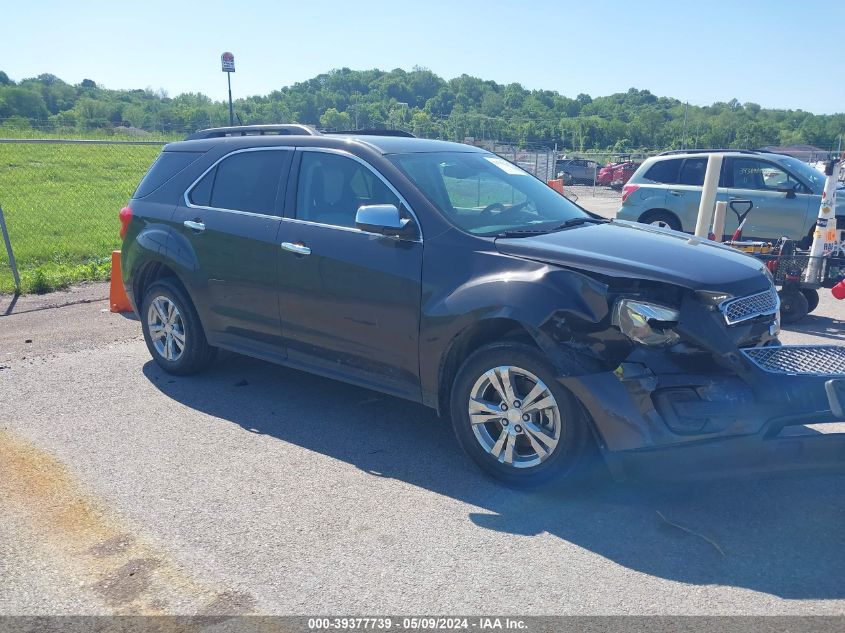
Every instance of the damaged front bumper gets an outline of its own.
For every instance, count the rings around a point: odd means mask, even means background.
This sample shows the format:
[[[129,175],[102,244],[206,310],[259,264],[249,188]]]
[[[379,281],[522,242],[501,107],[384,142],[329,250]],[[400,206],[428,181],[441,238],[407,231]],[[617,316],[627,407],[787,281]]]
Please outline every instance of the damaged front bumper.
[[[845,421],[845,346],[782,346],[778,345],[735,350],[724,357],[724,362],[700,372],[689,372],[690,366],[667,365],[664,355],[651,357],[647,354],[634,355],[612,372],[562,377],[559,381],[578,398],[593,420],[606,461],[614,476],[645,475],[664,475],[668,470],[692,474],[710,471],[735,472],[806,468],[821,469],[845,467],[845,433],[796,432],[795,426]]]

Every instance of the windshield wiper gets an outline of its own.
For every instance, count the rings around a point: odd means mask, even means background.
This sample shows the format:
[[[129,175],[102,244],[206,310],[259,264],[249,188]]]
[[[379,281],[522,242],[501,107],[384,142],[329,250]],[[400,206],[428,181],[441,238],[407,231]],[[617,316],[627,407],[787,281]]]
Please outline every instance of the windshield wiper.
[[[546,234],[552,232],[558,231],[588,223],[595,224],[601,224],[611,222],[607,219],[588,217],[577,217],[568,220],[561,224],[548,228],[533,228],[515,229],[503,231],[496,233],[495,237],[503,238],[510,237],[524,237],[532,235]]]
[[[500,238],[523,237],[534,235],[549,233],[551,229],[546,229],[518,229],[503,231],[496,233],[494,237]]]
[[[575,217],[577,218],[572,218],[553,228],[552,231],[558,231],[577,226],[581,226],[585,224],[601,224],[610,222],[610,220],[602,218],[586,217]]]

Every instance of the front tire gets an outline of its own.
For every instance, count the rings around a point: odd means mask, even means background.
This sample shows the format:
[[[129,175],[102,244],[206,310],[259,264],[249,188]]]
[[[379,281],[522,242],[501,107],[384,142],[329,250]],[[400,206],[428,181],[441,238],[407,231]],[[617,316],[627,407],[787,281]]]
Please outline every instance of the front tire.
[[[451,403],[452,424],[459,443],[472,460],[489,475],[510,485],[531,486],[571,475],[578,469],[586,452],[589,437],[587,424],[572,394],[557,382],[556,373],[544,356],[532,346],[514,342],[502,342],[483,347],[466,359],[458,372],[453,385]]]
[[[168,373],[176,375],[186,375],[196,373],[210,364],[215,356],[216,348],[209,346],[194,306],[182,288],[169,279],[163,279],[152,284],[145,294],[140,314],[144,338],[149,351],[155,362]]]

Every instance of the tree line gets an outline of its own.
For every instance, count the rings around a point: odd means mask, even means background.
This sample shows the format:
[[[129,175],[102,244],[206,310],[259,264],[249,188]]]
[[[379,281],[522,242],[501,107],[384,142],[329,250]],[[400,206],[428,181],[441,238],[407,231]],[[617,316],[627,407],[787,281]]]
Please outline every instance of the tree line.
[[[362,71],[341,68],[263,95],[236,99],[234,106],[239,124],[300,122],[328,130],[341,130],[388,127],[408,130],[419,136],[457,140],[473,137],[530,146],[543,145],[579,151],[600,150],[624,151],[689,147],[722,147],[741,148],[808,143],[827,149],[836,148],[845,130],[845,114],[819,115],[804,111],[764,108],[755,103],[733,100],[700,107],[638,89],[595,98],[583,93],[572,99],[550,90],[530,90],[515,82],[507,85],[466,75],[446,80],[424,68]],[[0,128],[31,128],[72,133],[161,132],[175,135],[228,124],[228,105],[200,93],[186,93],[173,97],[160,90],[110,90],[87,78],[74,86],[49,73],[15,82],[0,70]]]

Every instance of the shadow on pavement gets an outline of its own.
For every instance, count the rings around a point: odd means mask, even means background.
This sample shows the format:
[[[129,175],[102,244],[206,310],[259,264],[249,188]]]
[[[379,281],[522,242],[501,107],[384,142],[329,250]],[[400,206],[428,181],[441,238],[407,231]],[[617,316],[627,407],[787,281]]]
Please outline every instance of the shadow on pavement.
[[[789,330],[796,333],[812,334],[824,338],[831,339],[832,343],[845,341],[845,320],[810,314],[797,323],[790,325]]]
[[[14,294],[10,295],[0,295],[0,311],[1,309],[0,315],[5,316],[12,314],[19,299],[20,295],[18,294]]]
[[[792,599],[842,599],[845,592],[845,475],[782,475],[763,478],[686,483],[613,483],[604,479],[579,490],[561,488],[530,492],[506,489],[483,476],[459,450],[449,424],[425,407],[370,391],[235,355],[225,355],[211,371],[199,376],[179,378],[166,375],[151,361],[144,366],[144,374],[159,390],[179,403],[242,427],[349,463],[374,476],[393,478],[485,509],[467,516],[476,526],[505,533],[531,535],[547,532],[633,570],[676,581],[701,585],[714,584],[741,587]]]

